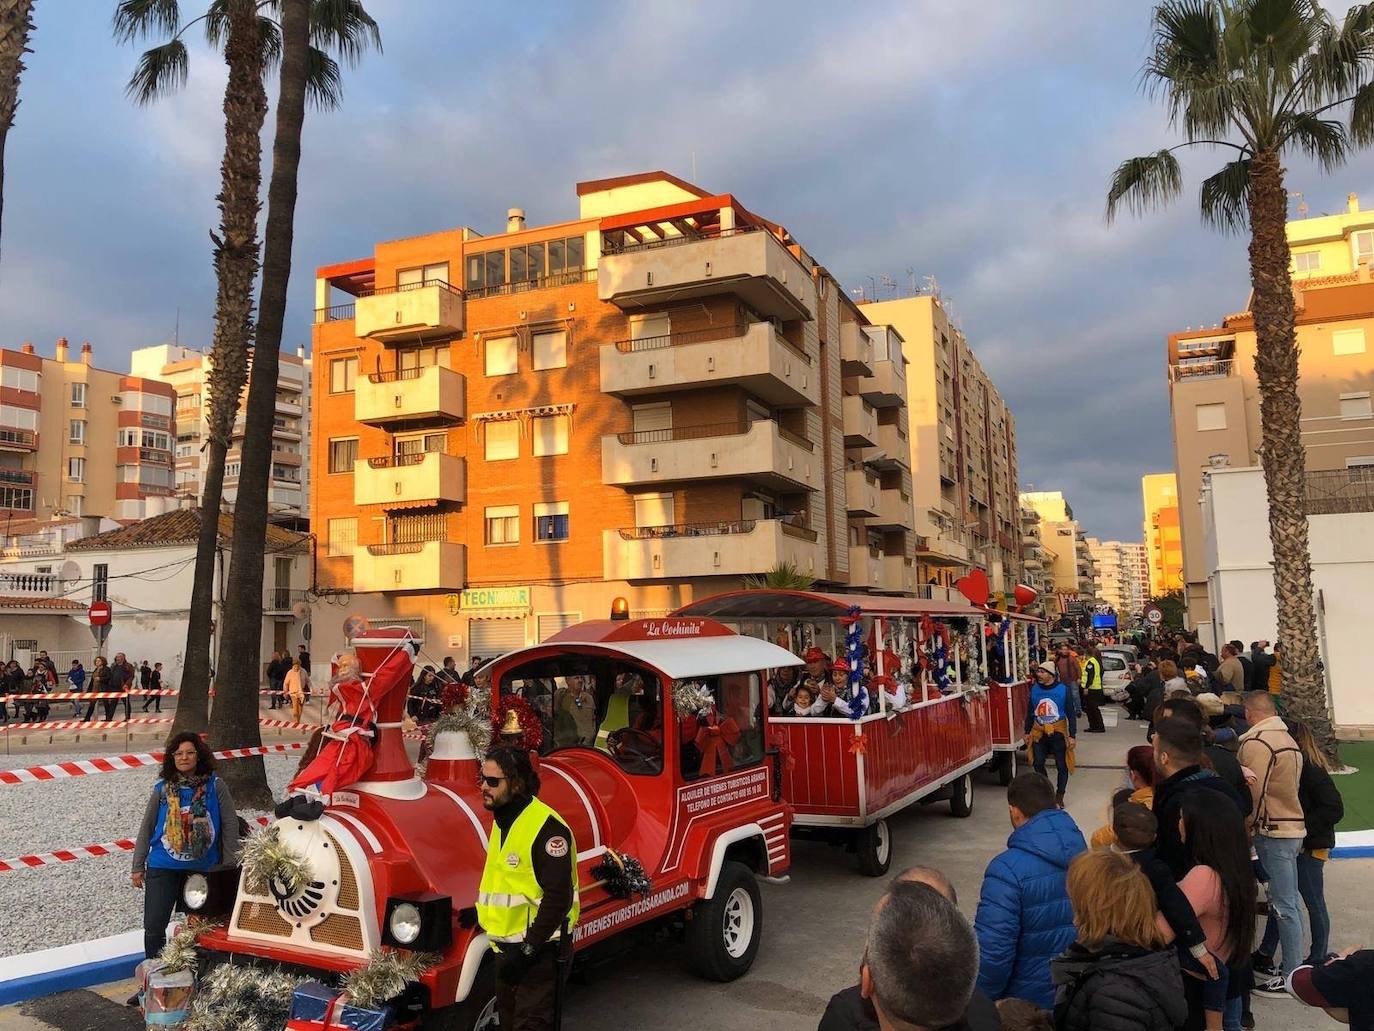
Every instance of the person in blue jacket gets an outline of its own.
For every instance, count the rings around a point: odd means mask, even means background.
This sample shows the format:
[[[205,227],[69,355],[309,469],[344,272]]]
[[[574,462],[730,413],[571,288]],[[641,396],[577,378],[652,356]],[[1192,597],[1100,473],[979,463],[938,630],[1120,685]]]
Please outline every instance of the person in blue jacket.
[[[1015,776],[1008,789],[1008,807],[1013,829],[1007,849],[990,862],[985,873],[974,923],[980,956],[977,986],[992,999],[1019,998],[1051,1010],[1055,995],[1049,962],[1075,941],[1077,935],[1066,885],[1069,863],[1087,847],[1083,836],[1071,817],[1056,805],[1054,790],[1047,778],[1040,773],[1028,772]]]
[[[1050,755],[1055,757],[1057,775],[1056,804],[1062,808],[1070,774],[1074,766],[1074,750],[1076,742],[1078,707],[1077,689],[1069,687],[1060,679],[1054,663],[1046,662],[1036,667],[1024,720],[1024,740],[1036,772],[1047,777],[1046,762]]]

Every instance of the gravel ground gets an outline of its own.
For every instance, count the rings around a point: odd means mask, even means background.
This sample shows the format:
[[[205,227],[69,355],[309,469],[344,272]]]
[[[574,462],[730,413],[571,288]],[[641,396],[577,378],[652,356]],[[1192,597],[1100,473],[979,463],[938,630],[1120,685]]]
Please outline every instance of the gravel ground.
[[[0,940],[0,957],[121,933],[141,927],[142,895],[129,883],[130,853],[120,852],[110,856],[0,874]],[[153,766],[119,773],[87,776],[35,784],[0,786],[0,859],[134,836],[149,791],[158,771]],[[119,747],[102,753],[87,748],[58,751],[26,751],[0,760],[5,769],[118,753]],[[299,751],[265,756],[268,779],[278,797],[297,767]]]

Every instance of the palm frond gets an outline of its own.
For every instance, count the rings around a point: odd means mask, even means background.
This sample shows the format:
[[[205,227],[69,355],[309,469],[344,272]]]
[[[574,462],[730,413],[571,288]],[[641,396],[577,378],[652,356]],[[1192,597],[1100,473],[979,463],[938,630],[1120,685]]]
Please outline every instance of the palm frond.
[[[338,63],[320,49],[313,46],[308,50],[306,88],[307,98],[317,109],[326,111],[336,109],[342,101],[342,75]]]
[[[207,7],[205,18],[205,37],[210,46],[217,51],[221,50],[228,36],[229,16],[227,0],[213,0]]]
[[[1167,149],[1152,154],[1126,159],[1114,172],[1109,189],[1105,214],[1108,222],[1113,221],[1122,205],[1133,214],[1140,214],[1164,204],[1178,195],[1182,188],[1182,175],[1178,159]]]
[[[1304,59],[1302,73],[1306,84],[1301,96],[1309,105],[1318,106],[1331,100],[1348,96],[1368,81],[1374,56],[1374,3],[1352,7],[1339,28],[1329,17],[1319,33],[1310,52]]]
[[[271,18],[266,16],[260,16],[258,20],[260,46],[262,63],[264,71],[274,70],[281,58],[283,43],[279,24]]]
[[[1189,139],[1213,138],[1228,131],[1238,102],[1237,83],[1230,75],[1222,34],[1223,27],[1214,4],[1201,0],[1168,0],[1156,9],[1153,49],[1145,64],[1144,75],[1147,92],[1164,100],[1171,125],[1180,126]]]
[[[1364,147],[1374,143],[1374,83],[1362,87],[1354,93],[1351,106],[1349,136],[1356,146]]]
[[[1295,146],[1309,157],[1317,161],[1324,171],[1329,171],[1338,166],[1344,161],[1348,150],[1348,138],[1344,127],[1339,121],[1323,119],[1310,112],[1300,112],[1281,116],[1276,122],[1276,134],[1279,147]]]
[[[1314,47],[1324,29],[1331,24],[1329,16],[1314,0],[1245,0],[1236,11],[1247,31],[1250,52],[1263,55],[1261,59],[1269,68],[1272,75],[1281,80],[1286,72],[1297,67]]]
[[[355,66],[369,48],[382,52],[382,44],[379,26],[366,10],[361,0],[311,0],[310,16],[311,38],[315,46],[335,54],[349,67]]]
[[[1200,189],[1200,208],[1204,221],[1225,232],[1241,232],[1248,224],[1248,215],[1250,159],[1246,157],[1229,163],[1214,175],[1204,180]]]
[[[148,50],[140,58],[137,66],[126,87],[126,94],[138,104],[147,105],[182,88],[187,81],[189,66],[189,56],[184,43],[179,39],[174,39],[166,43]]]
[[[173,36],[180,28],[181,20],[178,0],[121,0],[116,6],[112,22],[112,33],[118,42],[125,43],[150,36]]]

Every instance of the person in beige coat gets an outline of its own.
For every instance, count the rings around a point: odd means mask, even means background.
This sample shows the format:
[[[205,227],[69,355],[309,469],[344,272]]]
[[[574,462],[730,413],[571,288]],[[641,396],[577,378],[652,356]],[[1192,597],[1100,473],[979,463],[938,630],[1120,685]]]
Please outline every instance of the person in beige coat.
[[[294,721],[300,722],[305,698],[310,689],[310,678],[308,673],[302,666],[300,660],[297,658],[292,660],[292,665],[284,679],[284,689],[291,702]]]
[[[1251,728],[1239,738],[1238,760],[1255,775],[1249,783],[1254,806],[1250,817],[1253,846],[1269,877],[1268,896],[1273,918],[1277,921],[1282,952],[1282,973],[1255,985],[1254,992],[1277,997],[1286,995],[1285,980],[1304,958],[1302,921],[1298,906],[1297,861],[1306,832],[1298,790],[1304,756],[1277,711],[1274,697],[1266,692],[1252,692],[1245,697],[1245,717]]]

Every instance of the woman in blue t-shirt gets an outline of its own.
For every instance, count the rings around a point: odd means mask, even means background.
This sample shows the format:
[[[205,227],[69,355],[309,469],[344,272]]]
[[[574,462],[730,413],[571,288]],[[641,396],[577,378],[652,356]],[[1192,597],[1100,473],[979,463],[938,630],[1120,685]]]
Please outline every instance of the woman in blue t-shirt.
[[[214,773],[215,758],[201,738],[192,732],[174,734],[165,748],[161,775],[151,790],[133,853],[132,885],[145,891],[144,918],[145,957],[157,957],[165,943],[165,929],[189,874],[237,862],[239,827],[237,814],[228,788]]]

